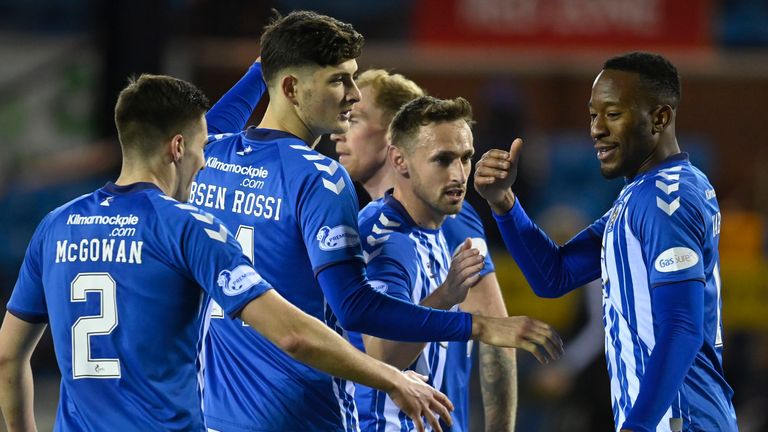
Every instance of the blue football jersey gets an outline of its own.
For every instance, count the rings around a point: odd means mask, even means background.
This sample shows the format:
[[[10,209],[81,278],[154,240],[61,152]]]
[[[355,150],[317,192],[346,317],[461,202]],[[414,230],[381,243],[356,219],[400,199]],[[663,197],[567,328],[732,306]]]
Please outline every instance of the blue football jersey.
[[[729,431],[736,430],[735,414],[731,401],[733,392],[725,380],[722,365],[721,281],[719,274],[718,244],[721,218],[715,192],[705,175],[689,163],[686,154],[681,154],[638,176],[626,185],[608,213],[591,226],[594,233],[602,236],[602,265],[604,322],[606,330],[606,357],[610,377],[614,418],[617,429],[623,424],[637,397],[644,369],[654,348],[657,326],[651,306],[651,290],[658,285],[697,279],[705,283],[704,316],[704,341],[674,400],[655,430],[669,432],[671,422],[683,425],[683,430]]]
[[[357,199],[346,171],[336,162],[316,152],[295,136],[281,131],[250,128],[240,133],[211,135],[206,150],[206,167],[197,175],[190,201],[219,217],[235,232],[244,249],[253,259],[259,272],[290,302],[340,333],[344,334],[314,275],[328,266],[350,260],[362,260],[356,219]],[[207,335],[204,341],[204,414],[209,428],[231,431],[354,431],[358,429],[353,383],[332,377],[294,360],[240,321],[222,318],[218,306],[213,302],[209,304],[210,319],[206,326]]]
[[[253,269],[239,245],[219,220],[187,203],[181,203],[163,194],[155,185],[147,183],[119,186],[110,183],[93,193],[85,195],[51,212],[39,225],[29,246],[7,310],[27,322],[49,322],[62,379],[55,430],[94,430],[146,431],[153,430],[202,430],[203,423],[196,365],[203,289],[219,303],[227,314],[237,314],[248,302],[271,288]]]
[[[359,222],[368,276],[373,287],[393,297],[419,304],[445,281],[451,263],[452,251],[468,238],[483,236],[463,225],[473,218],[454,220],[449,243],[441,228],[435,229],[421,228],[413,221],[399,202],[389,192],[383,199],[372,202],[359,213]],[[447,393],[455,405],[454,420],[454,430],[467,430],[469,376],[471,369],[471,342],[433,342],[427,343],[422,353],[409,368],[429,377],[429,384]],[[414,424],[392,401],[386,393],[357,384],[356,395],[362,431],[406,431],[415,430]],[[361,339],[356,335],[352,338],[362,350]],[[469,223],[475,228],[477,224]]]

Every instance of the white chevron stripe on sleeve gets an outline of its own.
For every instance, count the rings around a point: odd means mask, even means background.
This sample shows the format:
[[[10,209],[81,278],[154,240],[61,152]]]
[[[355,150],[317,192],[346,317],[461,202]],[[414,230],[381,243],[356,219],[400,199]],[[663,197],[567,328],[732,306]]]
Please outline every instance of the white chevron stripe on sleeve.
[[[341,193],[341,192],[345,187],[345,183],[343,178],[341,178],[335,183],[324,178],[322,178],[323,186],[327,189],[337,194],[337,195]]]
[[[657,207],[664,211],[667,215],[671,216],[680,206],[680,199],[679,197],[674,200],[670,203],[666,202],[659,197],[656,197]]]
[[[669,174],[665,172],[659,172],[658,174],[665,179],[669,181],[679,181],[680,175],[678,174]]]
[[[668,195],[679,190],[680,183],[667,184],[658,180],[656,180],[655,184],[657,188],[661,190],[666,194]]]
[[[318,154],[311,154],[307,155],[303,155],[304,158],[311,161],[324,160],[325,158],[325,156]]]
[[[316,168],[317,169],[330,175],[333,176],[337,170],[339,166],[339,165],[336,161],[332,161],[330,165],[326,166],[316,162],[314,164]]]
[[[163,194],[159,194],[161,195],[157,195],[161,198],[170,201],[177,201],[176,199],[169,197]]]
[[[660,170],[660,171],[665,172],[677,172],[682,170],[682,166],[680,165],[672,167],[671,167]]]
[[[390,237],[389,235],[385,235],[385,236],[379,238],[375,238],[373,235],[369,235],[366,239],[367,243],[371,246],[374,247],[379,244],[387,241]]]
[[[226,244],[227,234],[228,232],[222,223],[218,226],[220,227],[218,232],[207,228],[204,229],[206,233],[209,237],[213,239],[221,242]]]
[[[378,225],[374,224],[372,228],[373,233],[379,235],[391,233],[394,231],[389,229],[384,228],[380,228]]]
[[[381,252],[383,248],[379,248],[374,250],[369,254],[368,252],[363,251],[363,257],[366,264],[367,264],[378,256]]]
[[[193,217],[199,221],[203,222],[207,224],[212,224],[214,220],[214,219],[213,215],[209,214],[198,213],[194,212],[196,213],[191,213]]]
[[[194,206],[189,204],[179,203],[180,204],[176,204],[175,207],[185,210],[195,212],[199,211],[198,210],[198,208]]]
[[[379,222],[383,225],[387,227],[399,227],[400,223],[398,222],[389,220],[386,216],[382,213],[379,218]]]
[[[290,149],[291,148],[304,151],[309,151],[312,149],[308,147],[308,146],[300,144],[289,145]]]

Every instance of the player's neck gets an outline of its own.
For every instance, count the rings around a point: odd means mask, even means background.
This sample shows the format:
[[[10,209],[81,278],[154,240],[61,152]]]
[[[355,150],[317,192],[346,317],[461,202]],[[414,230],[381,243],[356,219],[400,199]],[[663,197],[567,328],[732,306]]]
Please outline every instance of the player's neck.
[[[445,219],[446,215],[437,213],[416,196],[411,188],[396,184],[393,193],[393,197],[399,201],[413,221],[420,227],[428,229],[437,229],[441,226]]]
[[[172,186],[174,184],[173,179],[168,176],[158,175],[155,171],[143,166],[137,166],[124,160],[120,175],[114,183],[119,186],[125,186],[138,183],[151,183],[159,187],[166,196],[174,197],[174,190]]]
[[[394,178],[394,172],[390,166],[385,161],[384,165],[370,178],[362,182],[361,181],[363,187],[370,196],[372,200],[376,200],[382,198],[387,190],[393,188],[395,183]]]
[[[294,110],[287,107],[282,107],[278,104],[269,103],[262,120],[257,127],[276,130],[287,132],[298,137],[312,147],[319,136],[315,136]]]

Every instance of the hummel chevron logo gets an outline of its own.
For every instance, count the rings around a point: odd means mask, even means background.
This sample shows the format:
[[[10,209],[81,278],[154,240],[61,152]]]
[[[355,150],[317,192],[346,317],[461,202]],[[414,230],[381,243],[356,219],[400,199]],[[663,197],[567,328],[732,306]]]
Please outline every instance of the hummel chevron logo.
[[[323,177],[322,181],[325,188],[337,194],[337,195],[341,193],[341,192],[345,187],[345,183],[343,178],[341,178],[335,183],[324,178]]]
[[[100,207],[101,206],[109,207],[111,202],[113,199],[113,197],[108,197],[100,203]]]
[[[213,140],[219,140],[223,138],[234,134],[232,133],[222,133],[220,134],[216,134],[212,135]]]
[[[379,226],[375,224],[374,224],[372,228],[373,233],[377,234],[378,235],[387,234],[393,232],[392,230],[387,229],[383,228],[379,228]]]
[[[203,228],[208,236],[213,239],[221,242],[226,244],[227,234],[227,230],[222,223],[220,227],[218,232],[207,228]]]
[[[666,194],[668,195],[679,190],[679,183],[667,184],[657,180],[655,184],[657,188],[661,190]]]
[[[667,215],[671,216],[680,206],[680,199],[679,197],[674,200],[670,203],[666,202],[659,197],[655,197],[657,198],[657,207],[664,211]]]
[[[244,156],[251,153],[253,151],[252,147],[248,146],[241,151],[237,151],[236,154],[240,156]]]
[[[312,154],[308,155],[303,155],[304,158],[308,160],[315,161],[320,160],[324,160],[325,158],[325,156],[318,154]]]
[[[378,256],[381,252],[383,248],[378,248],[373,251],[369,254],[368,252],[363,251],[363,255],[364,261],[367,264]]]
[[[678,174],[669,174],[665,172],[659,172],[658,174],[665,179],[669,181],[679,181],[680,175]]]
[[[325,172],[332,176],[334,175],[337,170],[339,165],[336,161],[332,161],[330,165],[326,166],[316,162],[314,164],[316,168],[320,171]]]
[[[199,210],[198,208],[192,205],[188,204],[178,203],[180,204],[176,204],[175,207],[185,210],[189,211],[196,212]]]
[[[400,225],[401,224],[395,221],[391,221],[382,213],[379,218],[379,222],[386,227],[399,227]]]
[[[309,146],[298,144],[293,144],[295,145],[290,145],[289,147],[294,149],[306,151],[310,151],[312,149],[308,147]]]
[[[660,171],[665,172],[676,172],[682,170],[682,166],[673,166],[675,167],[671,167],[660,170]]]
[[[386,235],[382,237],[378,238],[373,237],[373,235],[369,235],[366,239],[367,242],[370,246],[374,247],[379,244],[387,241],[390,237],[389,235]]]
[[[158,196],[161,198],[169,201],[176,201],[175,199],[162,194]]]
[[[209,214],[195,213],[191,213],[193,217],[199,221],[209,224],[213,223],[214,219],[213,215]]]

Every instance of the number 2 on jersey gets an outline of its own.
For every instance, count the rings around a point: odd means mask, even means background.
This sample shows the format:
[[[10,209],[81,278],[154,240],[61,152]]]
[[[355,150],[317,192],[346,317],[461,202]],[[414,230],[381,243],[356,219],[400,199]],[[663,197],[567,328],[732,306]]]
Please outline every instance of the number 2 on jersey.
[[[86,302],[88,292],[97,292],[100,296],[100,315],[82,316],[72,325],[72,371],[74,379],[85,378],[117,378],[121,376],[119,359],[91,359],[91,336],[109,335],[118,326],[118,320],[116,300],[116,284],[113,278],[107,273],[79,273],[71,283],[71,302]]]

